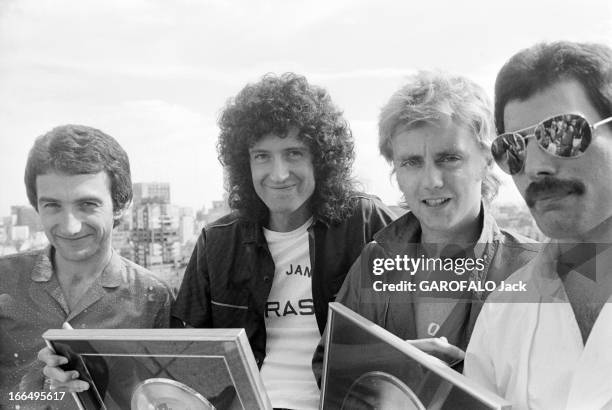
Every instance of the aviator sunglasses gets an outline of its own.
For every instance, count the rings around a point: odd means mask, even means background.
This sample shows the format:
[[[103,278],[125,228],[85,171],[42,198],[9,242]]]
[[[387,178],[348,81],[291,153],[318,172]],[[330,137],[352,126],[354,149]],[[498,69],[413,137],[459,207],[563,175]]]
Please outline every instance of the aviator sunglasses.
[[[511,175],[517,174],[523,169],[526,157],[526,151],[527,139],[534,137],[539,147],[551,156],[559,158],[576,158],[582,155],[589,146],[596,130],[599,126],[612,121],[611,116],[592,125],[580,114],[559,114],[524,129],[499,135],[492,143],[491,150],[493,157],[502,170]]]

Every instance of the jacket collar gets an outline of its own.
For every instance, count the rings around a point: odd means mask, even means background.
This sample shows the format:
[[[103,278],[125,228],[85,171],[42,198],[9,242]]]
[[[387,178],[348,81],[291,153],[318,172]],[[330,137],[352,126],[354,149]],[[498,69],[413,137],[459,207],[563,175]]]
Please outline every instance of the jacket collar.
[[[126,267],[118,253],[112,250],[111,258],[103,270],[99,278],[102,287],[113,288],[120,286],[123,277],[126,276]],[[35,282],[49,282],[55,271],[53,265],[55,250],[53,246],[49,245],[46,249],[41,252],[37,258],[31,273],[31,279]]]
[[[408,212],[378,232],[374,236],[374,240],[392,254],[401,254],[406,253],[415,246],[414,244],[419,243],[421,234],[421,224],[412,212]],[[500,232],[499,228],[487,205],[482,202],[479,219],[480,217],[482,221],[482,227],[480,235],[474,249],[474,253],[476,257],[482,257],[487,250],[487,244],[491,243],[498,239]]]

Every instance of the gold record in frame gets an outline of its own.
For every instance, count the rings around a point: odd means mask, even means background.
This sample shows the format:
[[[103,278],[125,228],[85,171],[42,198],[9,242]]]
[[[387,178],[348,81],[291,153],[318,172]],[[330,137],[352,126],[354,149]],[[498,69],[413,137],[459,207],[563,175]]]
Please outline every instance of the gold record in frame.
[[[137,386],[132,394],[131,405],[131,410],[216,410],[213,405],[195,390],[182,383],[172,380],[164,378],[152,378],[144,381]]]

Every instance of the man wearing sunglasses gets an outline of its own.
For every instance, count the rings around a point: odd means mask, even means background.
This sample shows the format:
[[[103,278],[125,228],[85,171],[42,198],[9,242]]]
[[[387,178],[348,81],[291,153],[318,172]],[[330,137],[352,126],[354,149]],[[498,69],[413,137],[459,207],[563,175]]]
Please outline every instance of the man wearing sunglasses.
[[[495,115],[498,136],[491,148],[498,166],[512,176],[541,230],[552,239],[534,260],[508,279],[513,282],[526,283],[526,292],[495,293],[490,296],[478,319],[466,354],[465,374],[509,400],[518,408],[612,408],[612,306],[610,298],[612,284],[612,144],[612,49],[603,45],[559,42],[534,46],[513,56],[500,71],[496,80]],[[548,150],[546,136],[553,136],[558,149]],[[518,154],[513,160],[509,154],[511,150]]]

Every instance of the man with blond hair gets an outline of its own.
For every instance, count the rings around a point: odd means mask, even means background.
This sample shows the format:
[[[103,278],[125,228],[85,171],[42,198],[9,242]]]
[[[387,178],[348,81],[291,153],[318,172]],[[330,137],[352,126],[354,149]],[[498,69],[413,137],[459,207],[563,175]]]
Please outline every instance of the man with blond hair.
[[[381,111],[379,125],[379,146],[381,154],[391,165],[409,212],[374,235],[374,241],[366,246],[352,267],[337,297],[337,301],[405,340],[413,340],[416,346],[453,362],[461,361],[483,302],[491,291],[535,254],[536,249],[529,239],[498,227],[489,209],[489,203],[497,191],[498,183],[492,172],[492,159],[489,146],[493,131],[491,105],[483,89],[466,78],[437,72],[420,72],[409,78],[408,83],[395,93]],[[432,267],[421,266],[415,269],[400,263],[380,273],[380,261],[408,260],[433,260]],[[465,291],[443,291],[443,286],[431,288],[430,284],[461,284]],[[320,373],[321,344],[313,361],[314,373]],[[412,285],[404,291],[391,291],[404,282]],[[434,262],[449,260],[452,268],[442,268]]]

